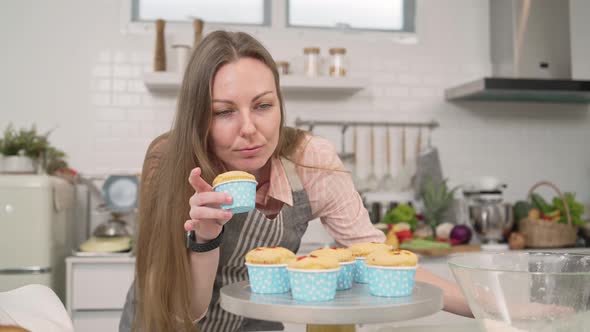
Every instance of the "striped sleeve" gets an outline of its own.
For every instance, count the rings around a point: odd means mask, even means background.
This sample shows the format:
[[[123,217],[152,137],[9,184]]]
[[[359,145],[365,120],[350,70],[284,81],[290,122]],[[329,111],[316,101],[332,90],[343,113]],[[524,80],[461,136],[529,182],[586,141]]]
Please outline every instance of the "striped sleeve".
[[[342,162],[338,157],[335,147],[328,140],[314,136],[307,140],[299,159],[297,170],[309,198],[313,217],[319,218],[329,234],[341,245],[348,245],[359,242],[384,242],[385,237],[382,231],[378,230],[371,224],[368,213],[359,194],[354,187],[350,173],[346,171]]]

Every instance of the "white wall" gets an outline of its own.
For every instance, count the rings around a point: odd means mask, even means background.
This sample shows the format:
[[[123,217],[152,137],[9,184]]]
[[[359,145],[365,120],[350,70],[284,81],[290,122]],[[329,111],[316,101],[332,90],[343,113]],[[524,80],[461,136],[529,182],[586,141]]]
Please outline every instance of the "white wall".
[[[570,0],[570,12],[571,40],[576,42],[572,42],[572,70],[574,79],[585,80],[590,80],[590,40],[588,37],[588,33],[590,30],[590,22],[587,18],[590,11],[590,2],[582,0]]]
[[[284,59],[300,64],[303,46],[319,45],[326,56],[328,47],[340,46],[348,48],[351,75],[367,77],[371,83],[365,90],[352,97],[337,98],[308,95],[287,96],[288,121],[293,121],[297,117],[308,119],[358,119],[361,113],[364,120],[438,120],[442,126],[433,134],[433,143],[440,148],[444,173],[457,185],[473,176],[490,174],[498,176],[509,184],[508,199],[524,198],[528,188],[537,180],[548,179],[555,182],[564,190],[575,191],[586,203],[590,202],[590,155],[587,143],[590,139],[590,119],[587,106],[557,104],[448,102],[443,97],[444,88],[489,74],[488,2],[484,0],[418,1],[417,17],[418,44],[402,45],[380,35],[323,33],[261,29],[248,30],[262,40],[278,61]],[[23,127],[35,122],[42,131],[59,125],[50,140],[68,153],[71,165],[85,173],[139,172],[147,143],[158,134],[169,128],[174,109],[174,97],[149,95],[141,80],[141,73],[150,70],[154,45],[153,31],[122,33],[121,7],[126,1],[111,0],[91,1],[58,0],[50,1],[14,0],[0,2],[0,30],[2,45],[0,56],[0,128],[11,122]],[[190,37],[191,29],[188,24],[181,33],[167,33],[167,42]],[[337,130],[318,129],[318,133],[329,137],[339,146]],[[360,155],[360,175],[367,175],[367,155]],[[377,172],[383,174],[384,154],[379,152]],[[360,131],[359,146],[367,146],[367,132]],[[383,131],[378,131],[378,151],[382,151]],[[398,143],[392,149],[399,152],[399,131],[391,131]],[[413,146],[416,133],[410,131],[408,140]],[[398,169],[399,153],[395,153],[396,163],[392,170]],[[168,49],[168,57],[174,66],[172,50]],[[587,66],[588,59],[579,62]]]

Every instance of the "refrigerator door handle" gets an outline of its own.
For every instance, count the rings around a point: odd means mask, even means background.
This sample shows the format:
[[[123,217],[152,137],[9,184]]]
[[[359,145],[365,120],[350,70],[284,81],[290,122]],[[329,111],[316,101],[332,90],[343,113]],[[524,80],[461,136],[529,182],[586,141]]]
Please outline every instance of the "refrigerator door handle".
[[[5,275],[26,274],[37,274],[50,273],[53,269],[50,267],[28,266],[30,267],[10,268],[0,268],[0,275]]]

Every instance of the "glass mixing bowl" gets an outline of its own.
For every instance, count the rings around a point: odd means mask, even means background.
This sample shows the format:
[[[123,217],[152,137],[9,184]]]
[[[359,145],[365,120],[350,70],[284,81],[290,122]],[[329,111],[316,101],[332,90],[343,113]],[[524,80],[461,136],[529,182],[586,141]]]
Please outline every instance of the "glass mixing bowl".
[[[462,290],[475,317],[483,331],[533,331],[537,332],[590,331],[590,255],[578,254],[507,252],[505,253],[473,253],[454,256],[449,259],[449,266]]]

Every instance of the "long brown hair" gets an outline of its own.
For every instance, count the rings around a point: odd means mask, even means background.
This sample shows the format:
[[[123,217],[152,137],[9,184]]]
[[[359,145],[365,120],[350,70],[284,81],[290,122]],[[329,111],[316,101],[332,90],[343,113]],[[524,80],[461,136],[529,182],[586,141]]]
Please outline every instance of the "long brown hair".
[[[157,157],[158,167],[146,167],[150,158],[149,148],[142,176],[142,188],[140,196],[138,237],[136,248],[136,294],[137,301],[134,328],[146,331],[159,331],[170,330],[173,325],[184,331],[194,330],[190,309],[191,280],[189,256],[184,242],[185,238],[184,223],[188,218],[188,200],[194,192],[187,180],[191,170],[198,166],[202,168],[202,176],[209,184],[221,170],[221,164],[209,149],[209,130],[212,119],[211,110],[211,95],[213,78],[221,66],[244,57],[254,58],[265,64],[272,72],[281,109],[281,121],[279,141],[273,156],[291,157],[306,134],[302,131],[285,127],[284,105],[280,89],[279,76],[275,63],[270,54],[257,40],[245,33],[217,31],[209,34],[193,51],[185,72],[178,99],[176,116],[161,156]]]

